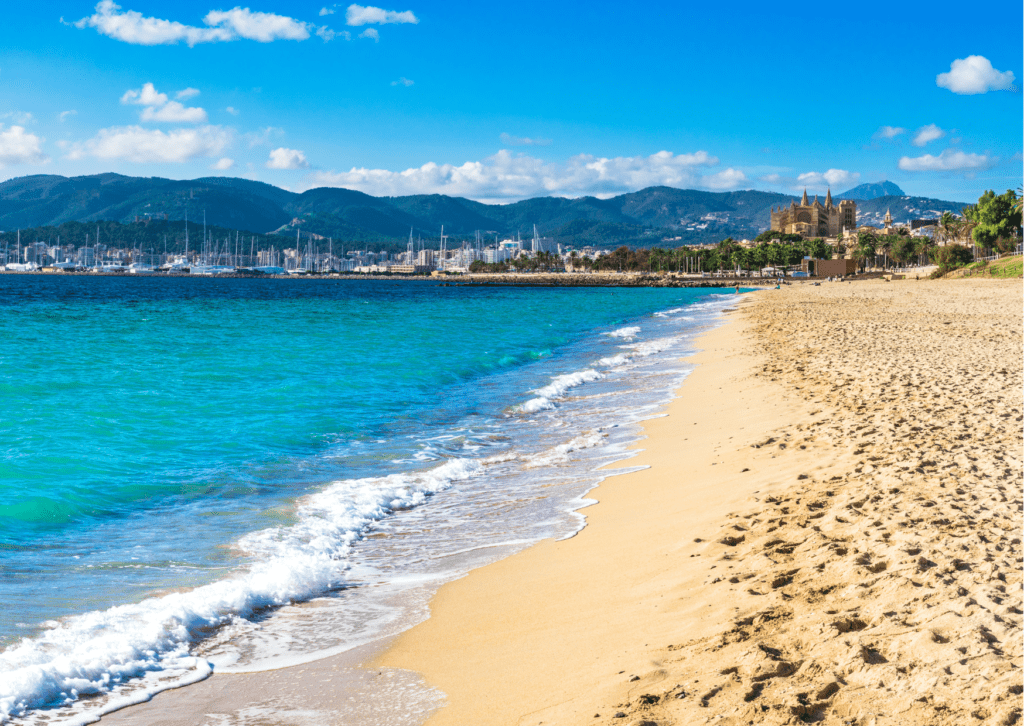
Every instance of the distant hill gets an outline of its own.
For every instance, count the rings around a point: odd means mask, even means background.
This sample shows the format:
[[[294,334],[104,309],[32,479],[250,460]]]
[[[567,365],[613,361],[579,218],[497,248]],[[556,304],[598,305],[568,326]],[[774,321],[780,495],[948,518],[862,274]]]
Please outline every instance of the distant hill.
[[[111,173],[70,178],[48,174],[23,177],[0,183],[0,230],[52,227],[68,222],[117,221],[127,223],[151,215],[177,221],[202,222],[204,213],[208,225],[249,234],[278,234],[294,236],[297,229],[342,241],[384,246],[403,242],[410,234],[436,240],[443,224],[447,235],[472,239],[478,230],[487,238],[521,235],[529,239],[535,224],[541,234],[578,246],[690,244],[731,238],[751,238],[768,228],[770,209],[799,199],[795,196],[763,191],[708,192],[657,186],[607,199],[542,197],[501,205],[492,205],[445,195],[420,195],[380,198],[350,189],[318,188],[299,194],[256,181],[235,178],[209,177],[187,181],[132,177]],[[900,193],[857,202],[862,222],[879,223],[889,207],[897,222],[961,209],[963,204],[905,196]],[[863,185],[845,193],[882,186],[900,189],[887,181],[881,185]]]
[[[895,196],[904,196],[905,194],[902,189],[892,182],[886,181],[878,183],[870,183],[862,184],[834,197],[838,199],[865,200],[872,200],[880,197]]]
[[[272,186],[242,179],[178,181],[156,178],[136,178],[111,173],[70,178],[60,176],[44,175],[17,178],[0,183],[0,229],[7,229],[54,225],[69,221],[93,221],[106,220],[126,222],[148,213],[166,213],[170,219],[184,219],[187,209],[190,220],[201,220],[204,208],[210,223],[225,227],[260,232],[281,226],[291,218],[280,204],[289,193]]]

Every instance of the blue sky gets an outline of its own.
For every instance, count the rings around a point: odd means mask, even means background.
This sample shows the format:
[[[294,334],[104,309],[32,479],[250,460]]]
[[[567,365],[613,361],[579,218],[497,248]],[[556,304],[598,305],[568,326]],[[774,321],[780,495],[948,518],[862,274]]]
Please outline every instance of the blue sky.
[[[7,4],[0,14],[0,179],[42,173],[73,175],[107,172],[184,179],[217,174],[252,178],[298,191],[318,186],[344,186],[377,195],[448,193],[496,203],[543,195],[610,195],[658,184],[710,190],[841,191],[860,183],[890,179],[911,194],[971,202],[985,190],[1021,186],[1022,106],[1022,4],[997,2],[977,11],[952,3],[803,4],[765,8],[762,3],[564,3],[553,0],[505,5],[417,0],[379,6],[262,0],[244,3],[134,0],[82,2]]]

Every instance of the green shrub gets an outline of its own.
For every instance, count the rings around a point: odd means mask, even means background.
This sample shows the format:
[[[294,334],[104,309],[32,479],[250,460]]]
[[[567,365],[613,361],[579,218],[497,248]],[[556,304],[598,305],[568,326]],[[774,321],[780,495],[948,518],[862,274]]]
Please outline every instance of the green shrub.
[[[1004,255],[1013,253],[1016,249],[1018,243],[1018,239],[1014,237],[1000,237],[995,240],[995,245],[999,252]]]
[[[931,255],[934,262],[939,265],[940,269],[945,268],[948,270],[956,269],[972,262],[974,257],[970,249],[961,245],[946,245],[948,246],[936,247],[931,250]]]

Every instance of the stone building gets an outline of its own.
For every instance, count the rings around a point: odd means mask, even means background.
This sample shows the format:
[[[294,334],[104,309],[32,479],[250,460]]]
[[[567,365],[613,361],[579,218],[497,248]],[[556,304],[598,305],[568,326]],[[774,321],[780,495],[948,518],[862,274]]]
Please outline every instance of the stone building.
[[[809,202],[805,188],[800,205],[792,201],[789,207],[773,208],[771,212],[771,230],[792,234],[799,234],[805,237],[838,237],[846,229],[856,229],[856,203],[851,200],[841,200],[838,205],[833,205],[830,189],[823,205],[815,195],[813,202]]]

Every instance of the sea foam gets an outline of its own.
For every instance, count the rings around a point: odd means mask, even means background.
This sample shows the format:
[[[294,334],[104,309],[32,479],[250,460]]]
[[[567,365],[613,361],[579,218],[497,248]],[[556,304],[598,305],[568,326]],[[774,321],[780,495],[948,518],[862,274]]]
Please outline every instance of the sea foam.
[[[563,397],[568,390],[579,385],[604,378],[604,374],[592,369],[587,369],[554,377],[548,385],[533,391],[538,396],[518,406],[516,410],[521,413],[535,413],[539,411],[552,409],[556,407],[552,400]]]
[[[243,574],[193,589],[67,618],[36,637],[23,639],[0,654],[0,723],[37,708],[71,704],[82,696],[102,693],[148,673],[177,671],[185,681],[209,675],[210,664],[189,655],[189,647],[214,629],[267,608],[302,600],[344,585],[348,549],[368,525],[396,511],[421,505],[432,495],[478,473],[484,465],[477,459],[453,459],[426,471],[336,482],[306,499],[296,511],[298,521],[292,526],[264,529],[242,537],[237,546],[253,557],[254,564]],[[148,690],[149,694],[181,684],[180,680]],[[133,700],[148,695],[133,693]]]
[[[637,336],[641,329],[639,326],[631,326],[604,333],[604,335],[615,338],[631,339]]]
[[[572,452],[591,448],[602,445],[606,440],[607,434],[597,431],[589,431],[574,438],[566,443],[554,446],[546,451],[536,454],[528,458],[523,464],[528,468],[535,468],[568,462]]]

